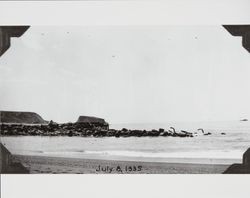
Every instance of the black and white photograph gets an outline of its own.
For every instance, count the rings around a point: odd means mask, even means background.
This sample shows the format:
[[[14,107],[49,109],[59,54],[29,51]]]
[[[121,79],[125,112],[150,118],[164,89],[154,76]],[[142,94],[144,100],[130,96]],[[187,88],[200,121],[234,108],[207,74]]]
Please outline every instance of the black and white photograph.
[[[250,25],[226,25],[102,25],[66,25],[50,26],[38,25],[0,26],[0,93],[1,173],[20,174],[224,174],[250,174],[250,77]]]

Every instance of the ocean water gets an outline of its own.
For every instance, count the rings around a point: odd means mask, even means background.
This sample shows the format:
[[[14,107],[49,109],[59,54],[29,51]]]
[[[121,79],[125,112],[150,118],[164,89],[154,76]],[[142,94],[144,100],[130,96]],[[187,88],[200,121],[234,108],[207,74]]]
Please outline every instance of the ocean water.
[[[203,163],[229,164],[241,162],[243,153],[250,147],[250,122],[245,122],[236,121],[234,122],[222,122],[170,123],[146,124],[129,124],[111,125],[111,128],[120,129],[124,127],[130,129],[154,129],[163,128],[167,129],[171,126],[175,127],[177,131],[180,130],[187,130],[194,133],[198,128],[202,128],[207,132],[212,132],[211,136],[204,136],[200,131],[194,138],[164,137],[133,137],[123,138],[107,137],[101,138],[87,137],[49,137],[27,136],[1,137],[2,142],[13,154],[26,155],[35,155],[61,157],[84,158],[100,159],[121,160],[144,161],[167,162]],[[227,135],[221,135],[222,132]]]

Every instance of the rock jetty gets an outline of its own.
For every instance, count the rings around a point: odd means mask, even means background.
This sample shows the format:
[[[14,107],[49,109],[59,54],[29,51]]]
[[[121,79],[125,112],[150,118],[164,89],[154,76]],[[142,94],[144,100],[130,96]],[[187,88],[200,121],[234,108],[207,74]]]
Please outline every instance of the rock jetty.
[[[193,134],[185,131],[178,132],[171,130],[166,130],[162,128],[157,130],[153,129],[151,130],[132,130],[124,128],[120,130],[113,129],[109,129],[109,125],[104,119],[95,117],[85,116],[80,116],[75,123],[65,123],[59,124],[52,121],[48,122],[43,120],[39,115],[35,113],[25,112],[4,112],[4,116],[1,120],[0,127],[1,127],[0,134],[3,136],[15,136],[19,135],[26,136],[65,136],[96,137],[147,137],[145,136],[153,137],[164,136],[166,137],[170,136],[175,137],[193,137]]]
[[[176,133],[178,132],[173,133],[172,131],[162,129],[156,130],[131,130],[124,128],[120,130],[110,129],[106,126],[97,126],[90,123],[70,123],[58,124],[52,121],[48,123],[50,124],[33,125],[15,124],[11,124],[1,123],[0,127],[2,128],[0,132],[2,136],[15,136],[19,135],[26,136],[69,136],[92,137],[144,137],[148,136],[152,137],[163,136],[168,137],[166,136],[179,137],[193,137],[193,135],[189,133]]]

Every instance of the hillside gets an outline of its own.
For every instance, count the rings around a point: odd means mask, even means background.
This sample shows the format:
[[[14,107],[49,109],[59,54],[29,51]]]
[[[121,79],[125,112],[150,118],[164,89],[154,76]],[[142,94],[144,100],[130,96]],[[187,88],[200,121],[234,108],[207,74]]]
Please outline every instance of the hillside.
[[[48,122],[44,120],[41,116],[36,113],[32,112],[27,112],[9,111],[0,111],[0,123],[8,123],[31,124],[44,124],[48,123]]]

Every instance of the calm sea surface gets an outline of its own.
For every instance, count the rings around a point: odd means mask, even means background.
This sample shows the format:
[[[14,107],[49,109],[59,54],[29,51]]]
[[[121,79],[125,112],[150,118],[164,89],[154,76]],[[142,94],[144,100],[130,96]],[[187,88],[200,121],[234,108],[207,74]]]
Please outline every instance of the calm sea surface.
[[[100,159],[148,161],[173,162],[212,163],[225,163],[240,162],[244,151],[250,147],[250,122],[225,122],[181,123],[149,124],[131,124],[111,125],[111,128],[120,129],[124,127],[130,129],[154,129],[163,128],[167,129],[171,126],[175,127],[177,131],[180,130],[187,130],[194,133],[199,128],[204,128],[205,132],[211,132],[212,136],[205,136],[200,133],[196,136],[192,138],[166,137],[135,137],[123,138],[107,137],[103,138],[83,137],[47,137],[29,136],[1,137],[1,140],[5,145],[13,154],[32,155],[81,158],[95,158]],[[227,135],[221,135],[222,132]]]

